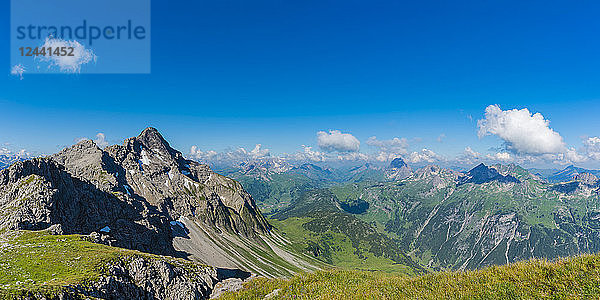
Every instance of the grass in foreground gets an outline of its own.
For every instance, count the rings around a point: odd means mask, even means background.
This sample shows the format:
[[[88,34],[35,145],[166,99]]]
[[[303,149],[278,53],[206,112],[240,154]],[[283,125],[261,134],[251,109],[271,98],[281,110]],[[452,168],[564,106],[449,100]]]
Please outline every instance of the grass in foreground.
[[[474,271],[442,272],[417,277],[395,276],[383,273],[342,270],[331,270],[297,275],[289,280],[259,278],[246,284],[245,289],[237,293],[227,294],[222,299],[260,299],[278,289],[273,299],[401,299],[405,298],[420,299],[578,299],[600,299],[600,255],[583,255],[550,262],[545,260],[531,260],[503,266],[496,266]]]
[[[137,256],[142,256],[146,258],[162,259],[174,262],[181,266],[187,267],[186,262],[173,258],[169,258],[93,243],[85,240],[83,236],[77,235],[51,235],[43,231],[20,231],[7,233],[0,237],[0,299],[10,299],[27,294],[54,295],[69,286],[78,285],[84,286],[88,283],[98,279],[105,274],[106,267],[112,263],[122,262]]]

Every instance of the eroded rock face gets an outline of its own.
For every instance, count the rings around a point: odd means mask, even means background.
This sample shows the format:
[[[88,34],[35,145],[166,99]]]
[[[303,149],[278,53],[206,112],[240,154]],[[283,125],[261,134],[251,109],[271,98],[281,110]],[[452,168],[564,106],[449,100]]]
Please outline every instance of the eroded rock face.
[[[208,299],[218,279],[217,272],[215,268],[181,262],[169,261],[159,257],[153,258],[135,256],[121,259],[106,266],[106,274],[97,280],[83,285],[74,285],[50,295],[32,292],[21,296],[21,299],[85,299],[89,298],[100,299],[164,299],[177,300]]]
[[[248,237],[268,232],[270,227],[258,210],[252,198],[236,181],[212,172],[208,166],[187,160],[177,151],[171,148],[155,128],[148,128],[137,137],[127,139],[123,145],[115,145],[102,150],[89,140],[85,140],[52,156],[19,162],[0,172],[0,228],[40,230],[59,223],[64,233],[90,234],[94,231],[98,241],[112,245],[159,254],[176,255],[172,243],[172,223],[180,217],[196,220],[217,231],[223,230]]]

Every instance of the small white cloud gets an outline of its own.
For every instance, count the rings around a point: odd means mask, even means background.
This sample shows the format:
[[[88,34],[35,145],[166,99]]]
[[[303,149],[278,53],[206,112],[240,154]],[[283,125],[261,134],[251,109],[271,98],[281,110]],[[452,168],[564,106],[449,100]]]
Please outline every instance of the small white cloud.
[[[544,118],[540,113],[531,114],[527,108],[519,110],[514,109],[510,110],[502,111],[498,105],[491,105],[486,108],[484,119],[478,121],[478,136],[481,138],[487,135],[495,135],[505,141],[507,149],[515,153],[535,155],[563,153],[566,149],[565,143],[560,135],[549,127],[549,121]]]
[[[480,161],[481,159],[481,155],[480,153],[475,151],[470,147],[469,146],[464,149],[463,153],[457,156],[456,161],[457,163],[467,165],[472,165]]]
[[[378,148],[382,152],[393,152],[402,154],[406,154],[409,146],[409,141],[405,138],[401,138],[395,137],[389,140],[377,140],[376,136],[372,136],[366,141],[367,145],[373,146]]]
[[[578,153],[575,148],[569,148],[565,153],[565,159],[571,163],[578,163],[583,162],[587,160],[587,157]]]
[[[242,147],[232,151],[231,149],[220,152],[212,150],[202,151],[195,145],[191,146],[190,149],[189,157],[205,163],[211,163],[235,165],[257,159],[265,159],[270,158],[270,149],[263,148],[262,144],[257,144],[253,149],[249,151]]]
[[[205,152],[201,151],[196,145],[192,145],[190,149],[190,156],[198,160],[206,162],[207,161],[212,159],[217,156],[218,152],[211,150],[209,150]]]
[[[104,147],[108,146],[108,143],[105,138],[105,134],[103,133],[98,133],[96,136],[95,140],[94,138],[94,142],[98,147],[102,148],[106,148]]]
[[[584,150],[587,155],[590,159],[600,161],[600,137],[590,137],[586,139],[585,139],[583,143],[584,145]]]
[[[308,160],[316,162],[321,162],[325,160],[326,159],[326,155],[322,152],[317,151],[313,151],[311,147],[304,145],[302,145],[303,151],[295,154],[293,158],[297,160]]]
[[[18,65],[14,65],[11,69],[11,75],[14,75],[19,77],[21,81],[23,78],[23,74],[26,70],[24,66],[21,64],[16,64]]]
[[[261,144],[256,144],[254,149],[249,152],[250,156],[257,158],[268,156],[269,156],[270,149],[263,148]]]
[[[57,38],[47,37],[45,42],[41,47],[47,48],[51,47],[52,49],[63,48],[73,48],[72,56],[66,55],[54,55],[38,56],[39,59],[49,63],[50,67],[54,66],[58,67],[61,72],[70,73],[80,73],[82,65],[92,62],[96,62],[97,57],[92,50],[86,48],[76,40],[72,40],[68,41]],[[67,54],[71,54],[69,49]]]
[[[505,163],[514,161],[513,155],[512,157],[511,154],[507,152],[499,152],[492,155],[487,155],[486,157],[491,160],[493,160],[500,161]]]
[[[424,162],[431,163],[442,160],[442,159],[439,155],[432,151],[428,149],[422,149],[421,151],[417,152],[413,152],[408,155],[407,160],[412,163],[419,163]]]
[[[347,153],[341,153],[336,156],[337,161],[353,161],[368,160],[369,156],[366,154],[359,152],[351,152]]]
[[[378,152],[375,154],[374,159],[382,162],[389,161],[407,154],[408,153],[409,141],[405,138],[401,138],[395,137],[389,140],[378,140],[375,135],[368,139],[366,143],[371,146],[378,148]]]
[[[317,142],[319,147],[324,150],[330,152],[334,151],[343,152],[355,152],[359,150],[360,146],[359,140],[352,135],[347,133],[343,133],[338,130],[330,130],[329,133],[320,130],[317,134]]]

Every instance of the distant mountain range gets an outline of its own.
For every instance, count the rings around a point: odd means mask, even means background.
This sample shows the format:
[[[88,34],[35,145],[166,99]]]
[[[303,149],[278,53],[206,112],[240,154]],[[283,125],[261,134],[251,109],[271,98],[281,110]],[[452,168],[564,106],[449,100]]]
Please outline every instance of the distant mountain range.
[[[472,269],[495,264],[503,264],[532,257],[552,258],[600,250],[600,225],[595,224],[600,212],[600,184],[593,171],[570,167],[559,173],[565,177],[559,184],[516,165],[500,165],[488,166],[481,164],[466,172],[459,172],[434,166],[428,166],[413,170],[399,158],[385,168],[365,164],[350,169],[344,174],[336,169],[326,173],[316,168],[309,168],[309,174],[283,172],[267,181],[248,177],[238,173],[233,175],[254,195],[259,207],[277,221],[272,223],[284,233],[296,233],[301,229],[314,238],[310,240],[299,236],[292,240],[305,245],[305,249],[320,249],[315,256],[329,262],[349,261],[356,260],[344,254],[343,240],[352,236],[350,225],[361,221],[383,235],[372,235],[352,244],[356,253],[372,253],[364,245],[377,238],[382,245],[388,244],[387,237],[398,244],[396,255],[408,254],[411,260],[433,269]],[[323,239],[322,234],[327,233],[343,235],[336,239]],[[370,267],[389,270],[390,263],[379,263]],[[315,205],[315,199],[330,199]],[[338,252],[325,249],[340,249]],[[366,255],[364,261],[370,261]]]
[[[13,153],[9,151],[6,149],[0,149],[0,170],[1,170],[8,167],[12,164],[18,161],[22,161],[31,158],[31,156],[24,154],[17,153]]]

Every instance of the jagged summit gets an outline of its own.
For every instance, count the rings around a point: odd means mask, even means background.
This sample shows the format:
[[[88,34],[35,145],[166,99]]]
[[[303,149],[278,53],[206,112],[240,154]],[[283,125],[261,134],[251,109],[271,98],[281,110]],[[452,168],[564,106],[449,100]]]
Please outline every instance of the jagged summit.
[[[174,154],[175,150],[171,148],[169,144],[163,137],[158,130],[152,127],[148,127],[141,132],[137,137],[128,139],[127,141],[133,141],[134,146],[137,145],[141,145],[148,149],[152,149],[159,152],[167,152],[170,154]]]
[[[239,183],[211,171],[208,166],[184,158],[180,151],[174,150],[155,128],[147,128],[139,136],[127,139],[122,145],[113,145],[102,150],[90,140],[83,140],[51,156],[15,164],[0,172],[0,210],[7,212],[0,217],[0,228],[17,229],[43,229],[53,225],[60,225],[66,233],[88,234],[98,231],[106,243],[153,253],[173,255],[171,224],[181,218],[198,221],[209,231],[223,231],[250,237],[270,231],[270,226],[259,211],[252,198]]]
[[[480,184],[495,181],[503,183],[521,183],[518,179],[511,175],[503,175],[498,172],[495,168],[491,168],[482,163],[481,163],[475,167],[468,172],[463,176],[458,179],[458,183],[461,184],[471,183]]]
[[[389,168],[399,168],[408,167],[408,166],[404,160],[402,158],[398,157],[399,158],[394,158],[390,163]]]
[[[398,157],[399,158],[396,158],[391,161],[389,166],[386,171],[386,178],[394,180],[398,180],[403,179],[411,175],[412,174],[412,170],[411,169],[402,158]]]

